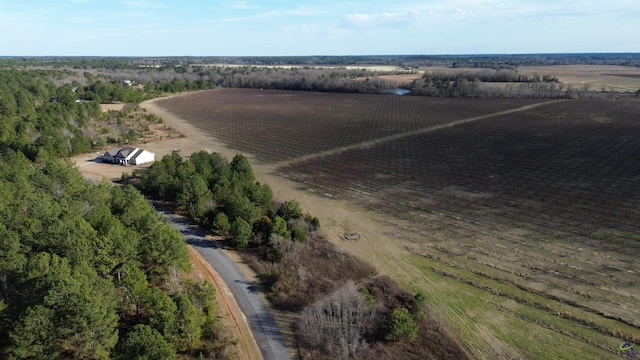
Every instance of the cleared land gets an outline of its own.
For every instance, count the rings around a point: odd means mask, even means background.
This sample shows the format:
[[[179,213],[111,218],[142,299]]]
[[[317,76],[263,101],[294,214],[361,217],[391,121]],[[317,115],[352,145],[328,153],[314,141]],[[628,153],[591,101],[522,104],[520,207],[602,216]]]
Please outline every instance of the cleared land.
[[[439,99],[225,89],[162,100],[158,104],[235,148],[254,154],[261,161],[279,161],[280,168],[258,165],[255,173],[274,188],[275,197],[298,198],[305,208],[320,218],[329,238],[375,264],[381,272],[391,274],[412,287],[424,289],[474,356],[481,358],[614,358],[622,339],[640,340],[640,290],[638,286],[640,221],[637,204],[640,199],[639,127],[640,101],[590,100],[555,102],[532,107],[535,101]],[[361,241],[343,241],[344,232],[360,232]],[[298,180],[298,184],[269,175],[270,171]]]
[[[640,68],[634,67],[613,66],[599,65],[601,66],[585,65],[560,65],[556,66],[534,67],[522,67],[518,68],[519,72],[525,74],[535,74],[556,76],[560,82],[573,85],[578,88],[587,86],[592,91],[600,91],[604,89],[605,91],[624,92],[628,91],[634,92],[640,89]]]
[[[514,100],[500,99],[455,99],[305,92],[289,91],[274,91],[247,89],[220,89],[201,92],[187,96],[173,97],[157,101],[158,106],[166,108],[194,126],[211,134],[230,146],[252,154],[264,162],[275,162],[343,147],[440,125],[472,117],[484,115],[537,103],[542,101],[523,99]]]
[[[606,92],[634,92],[640,89],[640,68],[632,67],[605,65],[558,65],[554,66],[523,66],[516,69],[519,74],[531,76],[539,75],[540,76],[546,75],[555,76],[558,80],[561,83],[579,90],[587,89],[590,91],[600,92],[604,90]],[[472,74],[492,71],[485,68],[460,68],[438,67],[423,67],[418,70],[422,73],[447,74]],[[503,86],[508,83],[488,83],[487,86]]]

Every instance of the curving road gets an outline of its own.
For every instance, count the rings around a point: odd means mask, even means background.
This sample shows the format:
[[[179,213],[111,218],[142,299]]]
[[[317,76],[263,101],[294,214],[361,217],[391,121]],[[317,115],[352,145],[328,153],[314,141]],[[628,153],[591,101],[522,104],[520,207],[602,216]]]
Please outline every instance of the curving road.
[[[228,258],[216,244],[205,237],[206,233],[198,227],[191,224],[185,219],[166,209],[156,206],[156,209],[180,231],[187,243],[193,246],[212,266],[219,274],[225,282],[245,316],[264,359],[269,360],[286,360],[291,358],[279,329],[272,315],[253,285],[249,281],[232,260]]]

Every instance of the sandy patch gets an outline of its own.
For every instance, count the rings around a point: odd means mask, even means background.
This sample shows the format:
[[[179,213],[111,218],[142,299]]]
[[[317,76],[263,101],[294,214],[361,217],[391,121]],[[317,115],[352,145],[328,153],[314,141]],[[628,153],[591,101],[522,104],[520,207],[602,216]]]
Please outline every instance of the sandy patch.
[[[127,104],[123,103],[117,103],[115,104],[100,104],[100,107],[103,112],[106,112],[110,110],[117,111],[123,110],[125,105]]]
[[[415,74],[410,74],[388,75],[384,75],[378,76],[379,79],[392,83],[394,83],[396,87],[397,86],[407,84],[411,84],[414,80],[422,78],[423,75],[419,73]]]

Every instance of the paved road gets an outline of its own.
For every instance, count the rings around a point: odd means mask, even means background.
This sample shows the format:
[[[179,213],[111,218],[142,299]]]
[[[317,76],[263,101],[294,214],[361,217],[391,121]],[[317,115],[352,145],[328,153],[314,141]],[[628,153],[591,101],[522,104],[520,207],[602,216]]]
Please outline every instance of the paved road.
[[[181,232],[187,243],[193,246],[212,266],[220,275],[233,295],[241,310],[247,319],[252,332],[265,360],[286,360],[291,358],[279,329],[272,315],[255,288],[238,268],[233,261],[229,259],[215,243],[206,239],[204,231],[196,226],[191,225],[187,220],[176,215],[166,209],[157,206],[157,210]]]

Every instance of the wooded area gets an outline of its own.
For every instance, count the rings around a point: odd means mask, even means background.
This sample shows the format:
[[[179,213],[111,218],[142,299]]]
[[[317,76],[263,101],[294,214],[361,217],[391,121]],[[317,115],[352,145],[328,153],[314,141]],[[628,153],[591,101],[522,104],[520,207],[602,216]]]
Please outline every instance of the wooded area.
[[[100,115],[98,102],[77,102],[80,86],[69,84],[56,86],[52,79],[72,75],[68,72],[37,70],[0,70],[0,311],[0,354],[17,359],[63,359],[67,358],[132,359],[145,355],[147,359],[169,359],[177,357],[225,357],[225,345],[218,337],[219,322],[216,317],[215,291],[209,283],[194,283],[183,275],[190,270],[190,259],[181,235],[172,225],[166,223],[146,199],[132,186],[114,187],[108,182],[93,184],[83,179],[75,166],[61,157],[93,149],[91,140],[81,132],[92,118]]]
[[[435,56],[289,57],[267,57],[219,58],[215,57],[115,58],[0,58],[0,68],[13,69],[51,69],[57,72],[54,82],[69,85],[64,89],[71,100],[71,90],[80,101],[117,102],[139,102],[162,94],[224,87],[354,93],[383,94],[397,88],[409,90],[415,96],[461,97],[556,98],[572,98],[588,96],[608,96],[603,90],[599,94],[597,89],[575,88],[559,83],[556,77],[544,74],[544,65],[560,65],[583,64],[640,67],[640,57],[636,54],[554,54],[548,55],[517,55]],[[540,66],[541,75],[525,75],[518,73],[518,66]],[[416,80],[391,81],[387,75],[415,74]],[[450,72],[430,72],[430,66],[450,68]],[[504,83],[510,86],[484,86],[495,83]],[[460,70],[463,68],[480,70],[471,72]],[[384,66],[377,69],[372,64]]]

